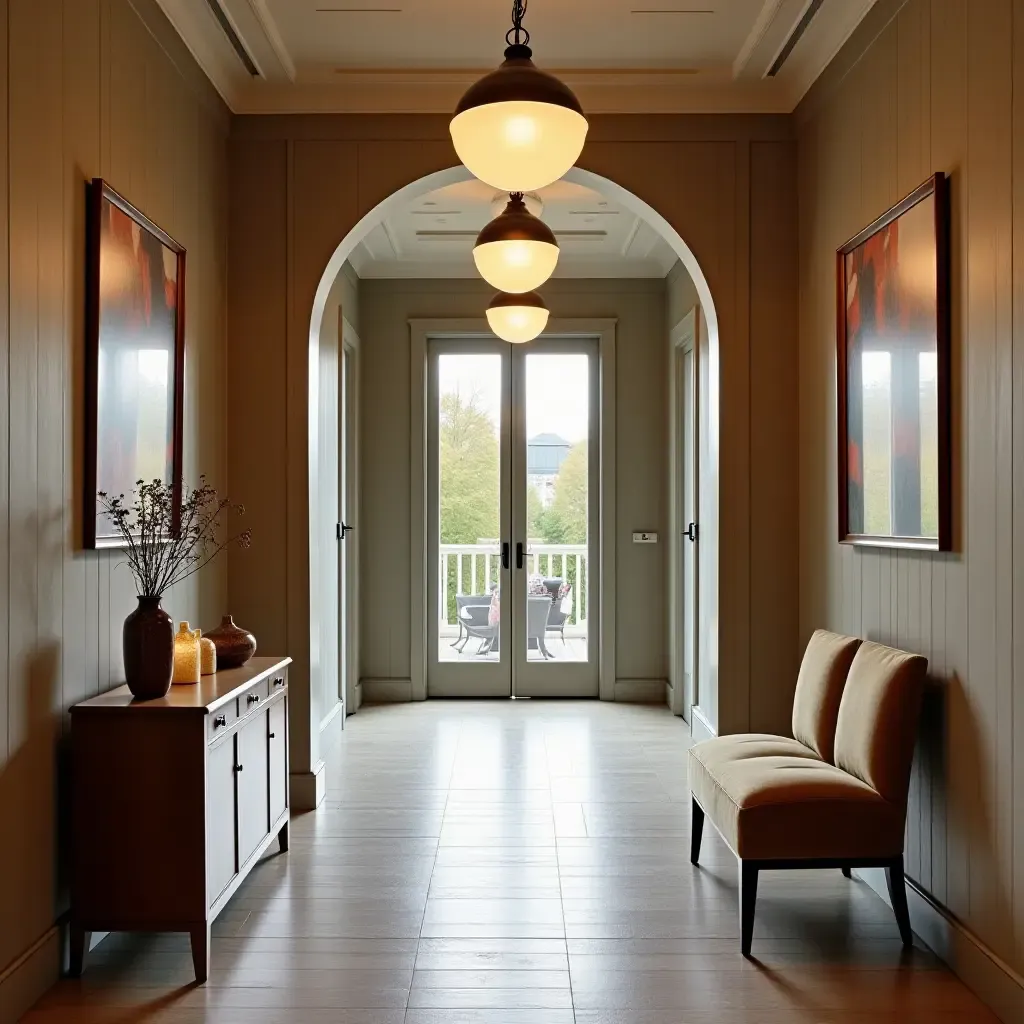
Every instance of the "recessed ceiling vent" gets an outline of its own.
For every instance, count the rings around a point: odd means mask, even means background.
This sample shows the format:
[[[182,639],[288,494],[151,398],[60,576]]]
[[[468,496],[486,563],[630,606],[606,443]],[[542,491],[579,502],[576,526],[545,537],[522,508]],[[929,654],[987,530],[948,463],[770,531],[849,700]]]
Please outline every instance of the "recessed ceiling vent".
[[[813,19],[823,4],[823,0],[810,0],[802,15],[771,66],[767,72],[766,77],[775,77],[782,68]]]
[[[219,0],[206,0],[207,4],[238,57],[249,74],[254,77],[262,77],[259,69],[250,55]]]

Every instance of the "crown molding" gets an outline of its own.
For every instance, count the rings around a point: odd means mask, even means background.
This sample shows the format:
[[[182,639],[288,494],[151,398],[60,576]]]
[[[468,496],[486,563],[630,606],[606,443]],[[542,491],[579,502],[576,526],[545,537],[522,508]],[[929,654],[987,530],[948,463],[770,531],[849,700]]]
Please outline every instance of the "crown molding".
[[[467,88],[480,76],[473,70],[365,69],[336,72],[329,78],[301,74],[294,83],[282,84],[253,80],[237,91],[232,107],[236,114],[376,113],[405,114],[451,113]],[[788,83],[777,80],[733,80],[730,71],[619,69],[568,69],[556,72],[573,88],[588,114],[677,113],[789,113],[797,100]]]

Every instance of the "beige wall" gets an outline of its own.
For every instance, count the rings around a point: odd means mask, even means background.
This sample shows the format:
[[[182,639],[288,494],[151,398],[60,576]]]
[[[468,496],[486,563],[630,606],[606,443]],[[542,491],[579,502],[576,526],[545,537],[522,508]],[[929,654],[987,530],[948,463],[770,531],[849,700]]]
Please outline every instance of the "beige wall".
[[[1021,4],[1003,0],[914,0],[906,4],[882,2],[805,101],[800,113],[800,434],[801,636],[822,625],[915,650],[929,657],[932,680],[912,782],[906,844],[908,874],[1018,973],[1024,971],[1024,738],[1021,643],[1024,628],[1024,506],[1016,497],[1024,487],[1024,164],[1024,105],[1017,101],[1024,78],[1024,19]],[[857,549],[836,542],[834,249],[936,170],[951,174],[953,262],[954,524],[956,551],[948,555]],[[1022,1020],[1019,987],[1015,1009],[1005,1019]]]
[[[632,530],[656,530],[664,536],[667,525],[665,322],[665,283],[660,280],[556,280],[545,285],[545,297],[554,318],[616,318],[616,440],[616,679],[664,680],[667,674],[665,548],[632,545]],[[362,678],[410,679],[410,657],[410,318],[479,318],[494,290],[479,280],[365,281],[361,282],[363,383],[364,395],[373,397],[362,405],[363,466],[362,507]]]
[[[5,509],[0,535],[0,815],[6,823],[0,858],[0,1020],[9,1020],[56,977],[58,955],[54,922],[67,905],[66,881],[69,840],[61,814],[70,781],[63,773],[68,706],[121,682],[121,627],[134,605],[134,584],[118,555],[79,551],[85,248],[85,182],[101,175],[187,247],[186,476],[192,480],[203,471],[218,485],[225,481],[223,332],[226,276],[226,111],[152,2],[119,0],[3,0],[0,4],[0,117],[7,118],[0,205],[0,299],[9,315],[0,315],[0,507]],[[226,566],[219,566],[165,598],[172,615],[214,625],[223,606]],[[4,974],[15,960],[40,941],[39,949],[17,971]]]
[[[759,358],[795,351],[796,296],[782,290],[781,308],[756,288],[782,266],[795,267],[795,151],[788,117],[610,116],[594,118],[581,166],[628,189],[666,218],[691,248],[713,294],[719,325],[709,369],[720,380],[713,454],[720,459],[714,491],[721,503],[721,543],[705,532],[704,562],[719,590],[712,623],[722,643],[709,644],[705,664],[719,689],[719,724],[724,732],[779,721],[789,702],[795,661],[796,559],[785,557],[787,545],[754,547],[758,528],[751,520],[764,495],[788,494],[781,509],[790,532],[796,519],[795,375],[778,383],[753,372]],[[229,582],[232,605],[271,636],[271,645],[296,657],[292,736],[293,772],[315,767],[317,709],[304,703],[311,665],[308,408],[310,310],[326,266],[355,222],[399,188],[456,163],[443,116],[312,116],[236,117],[232,129],[230,348],[245,364],[245,390],[231,406],[231,478],[262,526],[260,571],[233,563]],[[751,623],[755,596],[788,611],[794,623],[767,659],[751,649]],[[768,464],[751,465],[751,438],[777,430],[781,419],[795,443],[779,445]],[[253,438],[263,442],[257,459],[243,450]],[[379,397],[367,385],[363,405]]]

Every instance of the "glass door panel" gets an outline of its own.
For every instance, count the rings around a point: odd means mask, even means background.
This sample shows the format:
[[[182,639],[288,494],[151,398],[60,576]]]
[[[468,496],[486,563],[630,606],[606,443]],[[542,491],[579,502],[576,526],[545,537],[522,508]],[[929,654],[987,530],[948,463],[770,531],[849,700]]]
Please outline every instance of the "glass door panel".
[[[510,617],[501,613],[501,593],[508,579],[509,375],[508,345],[491,339],[432,340],[429,353],[428,493],[430,497],[428,531],[431,549],[428,565],[428,695],[435,696],[508,696],[511,691],[509,647]]]
[[[598,692],[597,645],[591,640],[591,624],[597,624],[596,557],[598,535],[597,370],[596,346],[591,340],[546,338],[513,350],[515,415],[513,475],[515,558],[515,693],[519,696],[596,696]]]

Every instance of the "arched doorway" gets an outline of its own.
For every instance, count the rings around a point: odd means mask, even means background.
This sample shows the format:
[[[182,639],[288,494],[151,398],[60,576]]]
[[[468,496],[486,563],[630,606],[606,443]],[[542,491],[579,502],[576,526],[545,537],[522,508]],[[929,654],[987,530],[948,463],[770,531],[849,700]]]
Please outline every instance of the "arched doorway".
[[[696,289],[702,311],[706,365],[701,390],[708,416],[703,423],[708,453],[717,458],[718,317],[709,285],[692,250],[666,219],[635,194],[605,177],[576,167],[566,176],[567,180],[590,187],[610,197],[642,218],[664,238],[687,271]],[[422,177],[398,189],[361,218],[334,249],[317,287],[309,326],[310,410],[310,432],[317,430],[317,419],[311,414],[318,404],[320,391],[318,350],[332,288],[343,266],[361,240],[385,217],[423,194],[471,178],[463,167],[451,167]],[[323,589],[319,574],[330,561],[329,552],[323,550],[330,537],[311,517],[309,545],[310,573],[310,630],[315,634],[324,624],[317,619],[318,605],[316,597]],[[707,524],[703,537],[702,557],[714,565],[717,534],[713,522],[717,515],[717,467],[706,461],[701,470],[704,483],[702,516]],[[711,653],[716,649],[716,639],[709,632],[717,627],[715,572],[706,573],[704,597],[708,635],[701,638]],[[310,436],[310,510],[315,507],[317,483],[314,460],[322,457],[322,447],[333,443],[331,438]]]

